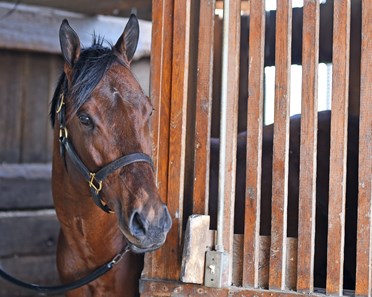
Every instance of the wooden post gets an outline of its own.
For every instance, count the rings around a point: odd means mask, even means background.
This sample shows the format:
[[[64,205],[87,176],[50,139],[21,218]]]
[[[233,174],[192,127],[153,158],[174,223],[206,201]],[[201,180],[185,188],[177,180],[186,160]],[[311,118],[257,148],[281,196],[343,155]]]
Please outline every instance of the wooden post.
[[[259,255],[260,249],[259,238],[260,218],[261,184],[262,133],[263,117],[263,84],[264,62],[265,21],[265,5],[264,1],[258,0],[251,0],[250,5],[251,5],[249,47],[249,74],[248,78],[249,86],[248,96],[247,125],[249,132],[247,135],[246,192],[245,215],[244,248],[243,269],[243,286],[255,287],[259,287]]]
[[[170,113],[169,140],[169,147],[167,195],[167,205],[172,217],[173,226],[168,235],[167,240],[161,250],[160,267],[159,271],[164,279],[178,280],[180,275],[181,259],[182,220],[183,208],[184,173],[185,163],[186,125],[187,96],[188,84],[189,54],[190,0],[174,0],[174,7],[173,39],[172,62],[171,105]]]
[[[356,282],[355,294],[359,295],[372,296],[372,223],[371,219],[372,207],[372,187],[371,183],[372,169],[372,108],[371,104],[372,84],[372,25],[371,21],[372,15],[372,3],[368,0],[362,1],[362,35],[361,58],[361,80],[360,115],[359,138],[359,186],[358,209],[357,251]]]
[[[167,240],[161,249],[146,258],[146,266],[144,272],[144,277],[178,280],[180,271],[181,259],[180,243],[182,234],[182,221],[185,153],[186,125],[186,117],[188,74],[190,13],[190,1],[179,1],[153,1],[154,21],[154,32],[155,50],[161,50],[160,56],[153,55],[155,66],[152,70],[153,78],[160,77],[160,81],[155,80],[152,89],[152,93],[157,111],[154,121],[155,164],[157,165],[157,178],[160,194],[166,197],[167,205],[172,217],[173,226],[168,235]]]
[[[153,133],[152,137],[153,143],[153,159],[156,170],[156,176],[158,191],[164,202],[167,202],[167,188],[168,166],[169,142],[169,118],[171,98],[172,53],[173,27],[173,0],[153,0],[152,33],[151,68],[151,98],[154,108],[154,112],[151,123]],[[162,261],[160,250],[153,253],[147,253],[145,257],[145,264],[143,273],[143,277],[151,278],[160,274],[158,267]]]
[[[300,176],[298,234],[298,242],[297,291],[304,293],[309,293],[313,292],[313,285],[315,241],[315,217],[316,195],[316,179],[317,145],[318,79],[319,39],[319,0],[315,1],[305,1],[303,10],[304,12],[303,31],[302,66],[302,97],[301,126],[300,169]]]
[[[289,139],[289,116],[290,88],[291,54],[291,35],[292,13],[292,1],[284,0],[277,0],[276,30],[276,52],[275,57],[276,61],[275,94],[274,125],[273,158],[272,213],[270,261],[270,266],[269,285],[270,289],[285,289],[285,283],[286,248],[287,226],[288,182]]]

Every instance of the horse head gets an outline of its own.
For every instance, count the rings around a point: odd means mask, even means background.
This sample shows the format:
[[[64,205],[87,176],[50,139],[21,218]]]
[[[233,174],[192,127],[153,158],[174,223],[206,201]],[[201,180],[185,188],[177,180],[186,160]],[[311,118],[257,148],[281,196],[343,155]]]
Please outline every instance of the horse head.
[[[102,38],[96,38],[90,48],[81,48],[79,37],[66,20],[62,23],[59,34],[62,53],[64,60],[64,72],[61,77],[52,102],[51,118],[54,125],[59,125],[62,157],[71,182],[76,188],[83,188],[84,193],[89,193],[89,188],[95,197],[96,203],[108,212],[115,213],[119,228],[134,252],[147,252],[158,248],[164,243],[167,233],[171,227],[171,218],[167,208],[162,202],[158,193],[150,155],[152,150],[150,128],[150,119],[153,109],[150,99],[143,92],[139,84],[131,71],[130,66],[138,43],[139,27],[137,18],[132,14],[119,40],[110,48],[104,47]],[[127,156],[135,160],[121,162]],[[86,201],[93,205],[94,211],[99,210],[91,201]],[[98,178],[100,170],[106,173]],[[120,164],[115,163],[118,159]]]

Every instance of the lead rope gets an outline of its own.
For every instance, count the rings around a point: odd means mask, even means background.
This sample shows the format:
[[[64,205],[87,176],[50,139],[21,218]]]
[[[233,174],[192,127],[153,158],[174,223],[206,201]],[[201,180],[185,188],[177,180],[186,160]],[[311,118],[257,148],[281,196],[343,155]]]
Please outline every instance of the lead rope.
[[[0,277],[13,284],[20,287],[33,291],[42,296],[48,296],[60,294],[63,294],[71,290],[79,288],[95,280],[112,269],[115,265],[119,263],[127,252],[130,250],[130,246],[128,244],[123,251],[114,256],[110,261],[103,265],[98,268],[88,275],[80,279],[65,285],[49,286],[42,286],[24,282],[10,275],[0,268]]]

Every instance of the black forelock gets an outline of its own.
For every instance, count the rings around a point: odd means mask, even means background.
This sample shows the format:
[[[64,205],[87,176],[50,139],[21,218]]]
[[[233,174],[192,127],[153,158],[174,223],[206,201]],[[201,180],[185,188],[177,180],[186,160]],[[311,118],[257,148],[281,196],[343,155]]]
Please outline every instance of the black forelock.
[[[55,113],[60,95],[63,93],[64,97],[68,100],[68,104],[71,104],[72,108],[72,115],[89,99],[93,91],[100,81],[108,69],[117,58],[110,47],[104,47],[103,45],[104,39],[95,35],[93,37],[93,43],[91,47],[83,49],[82,50],[78,59],[75,63],[73,67],[71,86],[68,86],[66,74],[64,73],[60,76],[51,104],[50,118],[53,127],[55,118]]]

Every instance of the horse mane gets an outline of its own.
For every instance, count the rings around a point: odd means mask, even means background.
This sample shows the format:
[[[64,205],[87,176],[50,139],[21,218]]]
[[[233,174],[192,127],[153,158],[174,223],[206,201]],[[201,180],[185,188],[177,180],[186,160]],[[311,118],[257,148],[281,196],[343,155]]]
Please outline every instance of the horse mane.
[[[79,108],[89,99],[93,91],[112,64],[117,58],[113,52],[112,47],[103,47],[104,38],[93,34],[93,41],[91,46],[87,48],[83,48],[78,59],[73,66],[73,73],[71,86],[68,86],[66,74],[63,72],[60,76],[51,102],[50,117],[52,127],[54,127],[55,117],[55,113],[61,93],[72,107],[72,115],[76,113]]]

